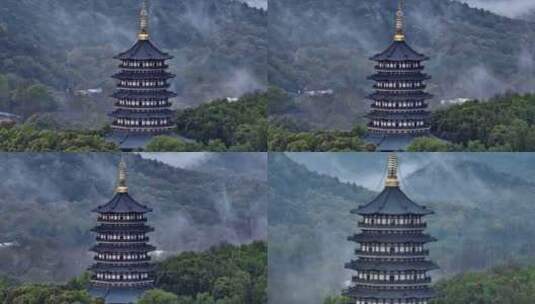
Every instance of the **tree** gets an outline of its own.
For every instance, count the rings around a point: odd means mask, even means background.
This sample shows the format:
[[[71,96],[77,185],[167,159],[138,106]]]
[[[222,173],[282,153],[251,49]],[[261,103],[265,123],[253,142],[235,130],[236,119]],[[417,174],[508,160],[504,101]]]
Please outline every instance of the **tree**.
[[[351,303],[350,299],[346,297],[342,296],[329,296],[331,297],[327,297],[324,301],[323,304],[347,304]]]
[[[188,145],[179,139],[168,136],[165,136],[156,136],[147,144],[146,149],[149,152],[174,152],[187,151]]]
[[[450,146],[445,142],[439,139],[430,137],[420,137],[413,140],[407,149],[407,151],[412,152],[442,152],[450,150]]]
[[[0,75],[0,109],[4,111],[9,111],[10,107],[10,89],[8,79],[5,75]]]
[[[51,111],[57,109],[58,104],[54,98],[50,93],[48,88],[40,84],[35,84],[25,88],[19,88],[15,91],[13,107],[12,111],[19,113],[25,116],[29,116],[34,113]]]
[[[179,304],[179,298],[175,294],[161,290],[162,289],[151,289],[153,290],[146,291],[138,302],[138,304]]]

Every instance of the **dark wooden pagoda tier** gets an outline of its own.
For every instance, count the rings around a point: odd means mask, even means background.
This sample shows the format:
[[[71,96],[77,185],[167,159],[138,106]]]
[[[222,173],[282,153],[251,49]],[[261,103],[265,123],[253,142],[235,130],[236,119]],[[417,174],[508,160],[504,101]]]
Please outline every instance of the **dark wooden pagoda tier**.
[[[114,57],[115,59],[120,60],[119,71],[111,77],[117,80],[117,91],[110,96],[116,100],[114,104],[115,110],[108,115],[112,118],[111,127],[119,136],[154,135],[164,134],[175,128],[175,112],[171,109],[173,103],[169,100],[177,95],[169,90],[170,85],[168,81],[176,76],[166,71],[169,67],[166,61],[172,59],[173,57],[157,48],[149,39],[148,28],[148,13],[145,6],[141,12],[140,21],[140,31],[138,35],[138,41],[128,50]]]
[[[154,280],[153,267],[149,253],[155,250],[154,246],[148,244],[149,238],[146,234],[155,230],[146,224],[147,220],[146,214],[153,210],[135,201],[128,193],[128,189],[126,185],[126,165],[122,159],[119,166],[118,185],[114,196],[109,202],[94,209],[93,212],[98,213],[97,226],[91,230],[96,234],[97,244],[90,249],[95,253],[94,259],[95,263],[88,269],[92,272],[91,281],[93,287],[106,290],[106,294],[112,289],[133,289],[144,290],[153,286]]]
[[[375,92],[368,97],[372,100],[371,110],[367,116],[369,120],[368,126],[368,141],[377,145],[377,149],[383,151],[400,151],[405,149],[414,137],[430,135],[430,127],[428,105],[427,100],[434,96],[425,92],[426,81],[432,78],[423,72],[424,67],[423,62],[430,58],[415,51],[407,44],[403,30],[403,13],[400,5],[396,18],[396,32],[393,43],[384,51],[369,59],[376,62],[375,68],[376,73],[367,78],[376,82],[373,87]]]
[[[344,291],[344,294],[352,298],[356,304],[426,304],[435,297],[435,293],[431,286],[431,279],[428,272],[438,268],[436,264],[427,259],[429,252],[424,245],[437,240],[424,232],[427,226],[423,217],[434,213],[430,210],[417,204],[411,200],[401,191],[397,177],[397,159],[395,155],[390,155],[388,163],[388,171],[385,188],[374,200],[350,212],[362,216],[359,226],[361,232],[350,236],[348,240],[358,243],[359,247],[355,251],[357,258],[347,263],[345,267],[355,272],[352,278],[352,286]]]

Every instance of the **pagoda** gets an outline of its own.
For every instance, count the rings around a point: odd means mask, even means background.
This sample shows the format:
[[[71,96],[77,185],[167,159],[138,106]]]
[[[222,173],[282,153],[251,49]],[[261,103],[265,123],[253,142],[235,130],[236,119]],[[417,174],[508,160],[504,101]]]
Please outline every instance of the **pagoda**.
[[[388,160],[387,178],[384,190],[373,200],[369,203],[350,212],[359,215],[363,218],[358,224],[361,232],[347,239],[360,244],[355,253],[358,258],[346,264],[346,268],[355,271],[352,280],[352,286],[344,291],[345,295],[353,299],[353,303],[360,304],[428,304],[435,296],[434,290],[430,287],[431,279],[428,272],[439,267],[427,259],[429,253],[424,244],[437,240],[423,232],[427,226],[424,217],[434,212],[411,201],[400,189],[397,173],[398,162],[396,155],[391,155]]]
[[[126,163],[121,159],[118,172],[118,179],[115,196],[106,204],[98,207],[92,211],[98,213],[97,226],[90,231],[96,233],[96,245],[92,247],[91,251],[95,252],[94,259],[95,263],[88,269],[92,273],[91,280],[91,294],[98,298],[103,298],[106,303],[135,303],[145,290],[152,288],[154,281],[153,267],[149,253],[155,250],[154,246],[148,244],[149,238],[146,234],[153,231],[152,227],[146,225],[147,219],[144,215],[153,210],[135,201],[129,194],[126,182],[127,176]]]
[[[415,137],[430,135],[430,129],[428,105],[427,100],[434,96],[425,92],[427,82],[431,77],[423,72],[424,67],[423,62],[430,59],[424,55],[417,52],[410,47],[405,40],[405,36],[403,27],[404,17],[402,0],[400,0],[396,15],[394,41],[386,50],[370,58],[375,64],[376,73],[367,79],[375,81],[375,92],[367,97],[372,100],[371,111],[366,115],[369,119],[368,128],[368,141],[376,145],[378,151],[403,151]]]
[[[140,29],[137,36],[138,40],[130,49],[114,57],[120,61],[119,72],[111,77],[117,79],[117,91],[110,96],[116,100],[114,104],[115,110],[109,114],[112,119],[111,127],[114,133],[115,141],[119,143],[122,149],[128,151],[142,148],[144,143],[154,136],[168,133],[175,128],[174,117],[175,113],[171,108],[173,103],[169,100],[177,95],[169,90],[170,85],[168,81],[176,76],[166,71],[169,67],[165,61],[172,59],[170,55],[159,50],[149,39],[149,17],[146,0],[144,0],[140,15]]]

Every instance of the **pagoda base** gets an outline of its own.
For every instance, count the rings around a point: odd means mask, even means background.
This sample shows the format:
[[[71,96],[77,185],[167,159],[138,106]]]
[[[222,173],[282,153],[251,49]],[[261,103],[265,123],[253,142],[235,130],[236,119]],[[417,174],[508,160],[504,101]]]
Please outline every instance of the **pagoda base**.
[[[368,133],[365,137],[364,140],[368,143],[374,144],[376,147],[376,151],[383,152],[390,152],[405,151],[413,140],[418,137],[424,136],[425,135],[397,134],[388,135]]]
[[[148,287],[144,288],[114,288],[96,287],[92,287],[87,290],[93,298],[103,299],[105,304],[136,304],[146,290],[152,289]]]
[[[155,137],[160,135],[173,137],[181,140],[185,142],[193,142],[192,140],[178,135],[172,132],[170,132],[159,134],[134,133],[130,132],[123,132],[113,131],[106,136],[106,140],[114,143],[119,146],[120,150],[124,152],[140,151],[144,151],[148,143]]]

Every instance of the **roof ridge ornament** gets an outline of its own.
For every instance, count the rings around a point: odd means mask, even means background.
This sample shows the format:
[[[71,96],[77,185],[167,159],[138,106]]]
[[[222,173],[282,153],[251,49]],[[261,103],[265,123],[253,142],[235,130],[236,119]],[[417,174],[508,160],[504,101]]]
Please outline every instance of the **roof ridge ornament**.
[[[396,14],[395,26],[395,30],[394,41],[400,42],[405,41],[404,26],[404,19],[403,4],[403,0],[399,0],[398,4],[398,8]]]
[[[127,179],[127,168],[126,163],[124,160],[123,156],[121,154],[121,159],[118,166],[118,174],[116,192],[119,193],[126,193],[128,192]]]
[[[138,40],[143,40],[141,41],[149,40],[149,30],[148,32],[149,24],[149,16],[147,0],[143,0],[142,9],[141,7],[140,14],[140,30],[138,34]]]
[[[385,183],[385,187],[399,187],[398,171],[399,163],[398,159],[396,154],[393,153],[389,155],[388,160],[387,171],[387,175]]]

